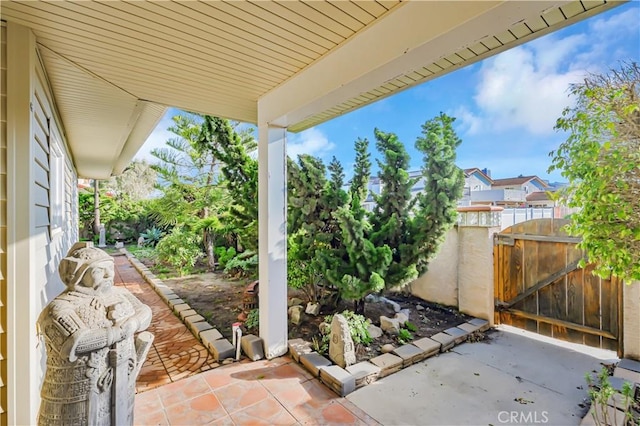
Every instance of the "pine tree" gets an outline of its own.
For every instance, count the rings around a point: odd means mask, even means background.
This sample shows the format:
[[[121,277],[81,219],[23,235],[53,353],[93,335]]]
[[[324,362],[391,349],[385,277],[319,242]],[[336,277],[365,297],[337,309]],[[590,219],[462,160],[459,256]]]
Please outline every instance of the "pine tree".
[[[445,237],[446,232],[453,227],[457,219],[457,202],[462,196],[464,185],[464,172],[455,164],[456,158],[456,149],[462,142],[453,129],[454,118],[442,113],[439,116],[427,121],[422,127],[422,137],[417,138],[415,147],[423,153],[423,164],[422,171],[425,181],[425,188],[417,197],[416,213],[409,233],[421,237],[415,239],[413,253],[415,263],[419,274],[425,273],[429,262],[437,252]]]
[[[392,261],[386,274],[385,281],[387,288],[402,286],[416,279],[418,275],[415,265],[411,260],[409,253],[413,250],[413,235],[408,234],[412,218],[413,203],[411,190],[418,180],[410,178],[408,171],[410,158],[404,146],[393,133],[385,133],[375,128],[376,146],[383,157],[383,161],[377,161],[380,168],[379,176],[381,189],[380,195],[373,195],[376,205],[371,216],[371,222],[373,227],[372,242],[377,246],[387,246],[392,248]]]
[[[256,250],[257,244],[258,228],[257,224],[258,214],[258,162],[248,154],[247,147],[252,147],[256,144],[252,136],[238,133],[228,120],[217,117],[205,116],[198,142],[201,147],[208,147],[219,160],[221,165],[221,172],[224,178],[223,182],[231,198],[234,202],[229,205],[229,215],[242,247],[237,247],[238,251],[242,248]]]

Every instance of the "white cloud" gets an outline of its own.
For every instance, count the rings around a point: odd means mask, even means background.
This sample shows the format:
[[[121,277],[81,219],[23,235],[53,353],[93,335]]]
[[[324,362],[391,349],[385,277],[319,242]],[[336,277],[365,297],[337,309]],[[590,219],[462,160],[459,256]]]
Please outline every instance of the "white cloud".
[[[335,148],[335,144],[329,141],[326,135],[316,128],[311,128],[298,134],[288,134],[287,153],[292,159],[296,159],[298,155],[305,154],[322,157],[328,154]]]
[[[587,33],[570,35],[562,37],[552,34],[536,40],[528,44],[511,49],[483,62],[479,72],[479,83],[475,91],[473,107],[461,106],[454,113],[460,118],[463,129],[469,134],[476,134],[482,131],[503,131],[511,129],[521,129],[536,135],[552,134],[555,123],[564,108],[573,104],[573,100],[569,97],[569,88],[572,83],[580,83],[589,72],[602,72],[615,65],[616,58],[633,56],[635,52],[624,52],[629,45],[622,42],[638,35],[637,7],[617,14],[592,20]]]

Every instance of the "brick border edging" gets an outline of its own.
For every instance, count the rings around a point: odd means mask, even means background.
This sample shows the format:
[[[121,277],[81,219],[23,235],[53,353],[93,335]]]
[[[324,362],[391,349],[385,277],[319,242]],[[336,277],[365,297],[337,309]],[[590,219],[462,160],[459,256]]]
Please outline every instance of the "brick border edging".
[[[484,332],[490,328],[489,321],[477,318],[468,321],[431,336],[422,338],[394,349],[392,352],[349,366],[345,370],[311,349],[312,344],[301,339],[288,340],[288,350],[293,360],[299,363],[323,383],[339,395],[343,397],[361,387],[373,383],[378,379],[394,373],[432,356],[448,351],[456,345],[464,342],[470,334],[477,331]],[[235,348],[221,333],[207,322],[169,287],[158,278],[141,262],[124,248],[119,248],[120,252],[126,255],[129,261],[192,333],[218,361],[235,357]],[[245,335],[242,339],[242,348],[246,355],[245,342],[246,337],[249,351],[255,350],[256,346],[262,346],[261,339],[253,335]],[[248,354],[249,359],[257,360],[265,356],[257,357]],[[256,340],[260,340],[260,345],[256,345]]]
[[[288,340],[288,347],[292,358],[303,366],[314,376],[339,395],[343,397],[352,392],[377,380],[401,370],[437,354],[448,351],[456,345],[465,342],[470,334],[476,332],[484,332],[490,328],[489,321],[473,317],[470,321],[465,322],[429,337],[422,338],[394,349],[392,352],[380,355],[367,361],[348,366],[344,369],[337,365],[333,365],[331,361],[313,350],[311,343],[300,339]]]
[[[217,361],[222,362],[228,359],[235,360],[236,350],[230,342],[222,336],[220,332],[212,326],[200,315],[194,310],[168,286],[154,274],[141,262],[125,248],[120,248],[119,252],[125,255],[129,261],[173,312],[183,323],[196,339],[200,341],[213,357]],[[249,335],[244,335],[242,340],[254,340]]]

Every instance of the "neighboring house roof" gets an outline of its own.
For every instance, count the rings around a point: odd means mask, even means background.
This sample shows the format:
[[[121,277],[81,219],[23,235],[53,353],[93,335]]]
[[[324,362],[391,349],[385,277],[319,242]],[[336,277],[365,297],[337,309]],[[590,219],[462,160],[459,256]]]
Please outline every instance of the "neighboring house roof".
[[[534,183],[542,188],[548,188],[548,184],[538,177],[536,176],[519,176],[519,177],[500,179],[493,179],[493,186],[523,185],[531,181],[534,181]]]
[[[476,175],[476,177],[483,181],[488,185],[490,185],[494,183],[493,179],[483,172],[481,169],[477,168],[469,168],[463,170],[465,174],[465,177],[469,177],[473,175]]]
[[[535,201],[549,201],[551,200],[548,195],[549,194],[545,191],[538,191],[530,193],[526,197],[526,201],[530,202]]]

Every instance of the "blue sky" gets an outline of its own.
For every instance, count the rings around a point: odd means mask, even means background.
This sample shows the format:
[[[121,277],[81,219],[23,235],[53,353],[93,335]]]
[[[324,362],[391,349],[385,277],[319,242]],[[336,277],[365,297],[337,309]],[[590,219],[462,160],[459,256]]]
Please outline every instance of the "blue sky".
[[[288,135],[288,154],[293,155],[304,153],[320,156],[326,163],[335,155],[342,163],[348,178],[354,160],[353,143],[358,137],[369,139],[372,156],[377,157],[373,132],[375,127],[398,135],[410,154],[412,168],[420,168],[421,156],[414,148],[414,142],[421,133],[421,125],[442,111],[456,118],[455,129],[462,142],[458,150],[458,165],[463,168],[477,167],[490,169],[495,179],[524,175],[536,175],[552,181],[564,181],[557,171],[550,175],[546,172],[550,162],[549,152],[557,148],[567,135],[552,130],[555,122],[565,107],[573,104],[567,89],[571,83],[578,83],[589,73],[604,73],[624,60],[640,62],[640,2],[633,1],[561,30],[372,104],[300,133]],[[177,110],[170,109],[135,158],[151,159],[148,152],[154,147],[161,146],[173,135],[166,130]]]

